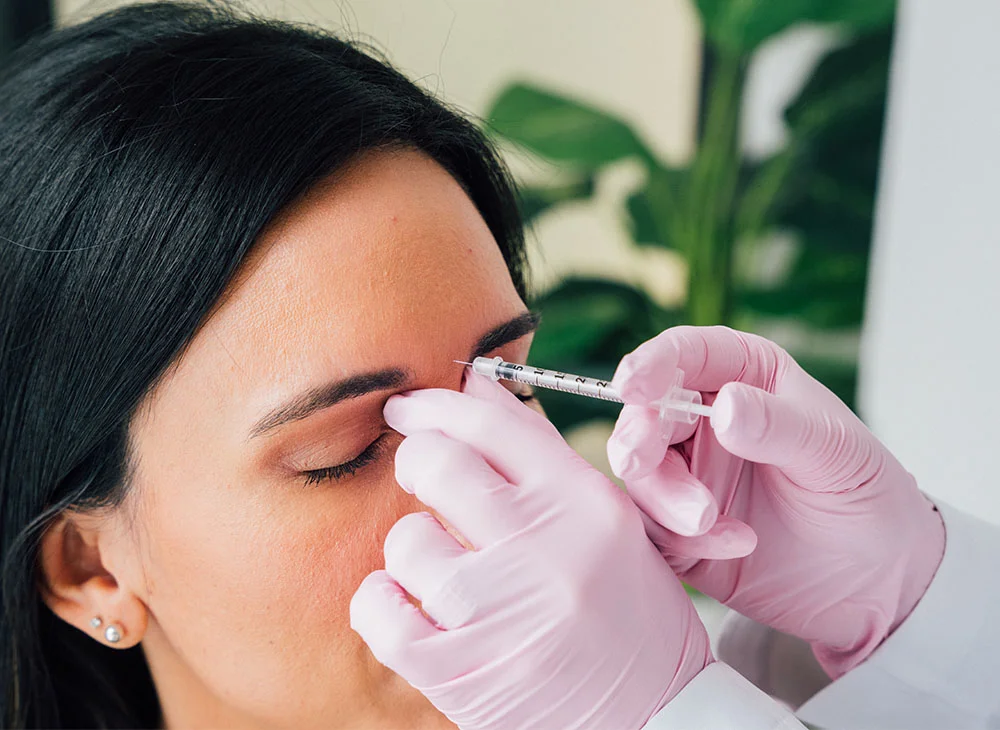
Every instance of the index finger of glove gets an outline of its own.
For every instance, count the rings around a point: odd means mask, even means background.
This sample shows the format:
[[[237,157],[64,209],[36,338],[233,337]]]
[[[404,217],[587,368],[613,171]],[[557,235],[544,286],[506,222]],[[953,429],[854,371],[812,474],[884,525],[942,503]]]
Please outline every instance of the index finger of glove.
[[[672,385],[676,367],[684,372],[684,388],[706,392],[716,392],[727,382],[737,381],[768,389],[772,388],[783,366],[784,351],[769,340],[721,326],[705,327],[679,326],[667,330],[641,345],[623,358],[612,382],[627,403],[647,404],[662,397]]]
[[[470,543],[479,549],[507,538],[524,528],[533,518],[520,498],[519,490],[496,472],[475,449],[436,431],[419,431],[405,438],[397,450],[395,458],[397,482],[428,506],[435,510]]]
[[[647,536],[680,577],[700,560],[726,560],[742,558],[753,552],[757,543],[757,535],[749,525],[737,519],[724,515],[720,515],[710,530],[702,535],[692,536],[683,536],[669,530],[647,514],[640,511]]]
[[[554,433],[541,428],[531,418],[542,417],[528,409],[521,415],[499,405],[467,394],[445,389],[426,389],[393,396],[386,403],[383,412],[389,426],[405,435],[424,430],[436,430],[455,440],[467,444],[484,456],[488,463],[510,483],[520,484],[555,466],[553,462],[558,458],[558,442],[552,437]]]
[[[465,668],[455,665],[454,657],[447,650],[447,633],[434,626],[409,599],[406,593],[386,571],[376,571],[363,580],[350,602],[350,625],[363,639],[377,660],[417,687],[432,686],[460,675]]]

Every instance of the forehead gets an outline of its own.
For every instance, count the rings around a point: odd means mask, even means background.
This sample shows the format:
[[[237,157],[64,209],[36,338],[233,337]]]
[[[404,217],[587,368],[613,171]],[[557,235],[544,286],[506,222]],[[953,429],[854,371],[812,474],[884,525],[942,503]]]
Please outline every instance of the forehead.
[[[413,150],[371,152],[294,204],[269,226],[219,307],[185,353],[177,372],[197,370],[200,378],[212,372],[225,379],[235,375],[246,382],[294,387],[363,370],[402,365],[416,369],[466,354],[476,339],[491,327],[524,309],[497,245],[481,216],[458,183],[432,159]]]

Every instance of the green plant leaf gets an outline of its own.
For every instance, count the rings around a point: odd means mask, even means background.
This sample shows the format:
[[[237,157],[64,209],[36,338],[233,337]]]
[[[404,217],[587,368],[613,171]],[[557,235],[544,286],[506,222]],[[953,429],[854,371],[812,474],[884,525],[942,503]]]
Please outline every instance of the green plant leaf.
[[[884,106],[893,36],[892,26],[855,36],[848,42],[831,51],[822,59],[797,95],[786,108],[784,114],[785,120],[793,132],[808,132],[814,129],[850,133],[838,124],[845,116]]]
[[[856,31],[863,32],[886,27],[893,22],[897,0],[812,0],[810,10],[802,19],[818,23],[830,23],[841,24]]]
[[[594,191],[594,176],[587,176],[565,184],[545,187],[537,186],[520,186],[519,191],[519,202],[523,220],[527,224],[532,222],[542,213],[549,209],[564,203],[591,198]]]
[[[561,392],[538,388],[535,393],[547,417],[561,433],[565,434],[572,428],[594,421],[616,421],[621,405],[596,399],[582,397]],[[583,373],[570,365],[565,368],[566,372]],[[594,376],[610,377],[611,373],[593,373]]]
[[[847,329],[860,327],[864,311],[867,271],[867,257],[863,252],[831,251],[816,247],[803,247],[787,279],[781,284],[772,288],[752,288],[739,291],[736,297],[737,306],[754,314],[769,317],[793,317],[797,320],[822,329]]]
[[[727,52],[739,55],[748,55],[774,35],[800,22],[836,23],[858,30],[866,30],[884,26],[891,22],[895,6],[895,0],[768,0],[764,2],[756,0],[697,0],[696,4],[702,19],[705,32],[710,42]]]
[[[566,362],[584,363],[597,361],[616,362],[618,342],[632,333],[639,338],[650,330],[651,312],[655,305],[643,292],[627,285],[605,280],[582,278],[569,278],[536,299],[533,307],[541,313],[541,321],[532,344],[532,361],[541,366],[566,369]]]
[[[678,202],[688,181],[688,174],[686,170],[666,168],[658,165],[649,170],[649,175],[645,185],[628,196],[625,203],[626,224],[633,241],[639,245],[669,248],[681,248],[679,239],[674,232],[677,228],[675,217],[682,214],[679,209]]]
[[[891,29],[858,37],[825,57],[798,96],[788,107],[785,115],[790,131],[790,149],[794,159],[783,193],[774,208],[772,223],[797,230],[807,245],[863,251],[870,248],[892,37]]]
[[[626,200],[627,221],[630,234],[634,242],[640,245],[669,246],[668,242],[662,240],[655,218],[654,205],[649,199],[647,191],[643,189],[633,192]]]
[[[686,583],[682,582],[684,588],[686,593],[693,598],[696,598],[703,595],[702,593],[690,585]]]
[[[492,104],[486,116],[491,130],[543,157],[556,161],[569,163],[587,169],[593,169],[624,158],[635,157],[652,160],[652,155],[628,124],[608,113],[562,95],[525,84],[518,83],[507,87]]]
[[[571,277],[536,299],[532,307],[541,313],[541,321],[533,343],[529,362],[540,366],[596,377],[610,377],[622,356],[667,327],[681,323],[681,312],[661,308],[643,292],[631,286],[606,280]],[[606,403],[576,396],[544,391],[538,395],[549,416],[561,430],[597,418],[615,418],[617,411]]]

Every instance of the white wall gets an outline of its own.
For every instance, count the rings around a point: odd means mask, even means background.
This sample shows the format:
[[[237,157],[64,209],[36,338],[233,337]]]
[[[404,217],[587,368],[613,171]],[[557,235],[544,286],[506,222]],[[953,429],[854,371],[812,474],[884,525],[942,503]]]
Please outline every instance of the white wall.
[[[1000,524],[1000,479],[993,461],[1000,453],[1000,282],[1000,56],[1000,4],[993,0],[902,0],[891,82],[889,114],[876,227],[876,244],[862,352],[861,407],[869,424],[916,477],[924,491]]]

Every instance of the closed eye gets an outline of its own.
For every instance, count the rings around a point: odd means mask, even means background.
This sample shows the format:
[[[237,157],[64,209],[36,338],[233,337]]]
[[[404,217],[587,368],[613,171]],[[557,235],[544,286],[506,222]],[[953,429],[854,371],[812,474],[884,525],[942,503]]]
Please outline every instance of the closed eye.
[[[387,432],[368,445],[360,454],[349,461],[320,469],[301,472],[306,478],[304,484],[308,486],[331,480],[336,481],[352,476],[359,470],[378,460],[385,450],[389,433]]]

